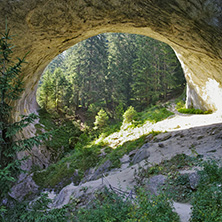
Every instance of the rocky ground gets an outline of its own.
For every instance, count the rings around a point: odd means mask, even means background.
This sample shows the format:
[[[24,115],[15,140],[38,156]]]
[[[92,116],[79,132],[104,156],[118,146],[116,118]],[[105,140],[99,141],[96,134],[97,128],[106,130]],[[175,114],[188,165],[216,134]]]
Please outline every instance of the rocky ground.
[[[176,155],[182,154],[196,158],[201,157],[202,159],[215,158],[222,158],[222,119],[219,114],[201,115],[182,115],[175,112],[175,116],[169,118],[163,121],[153,124],[149,123],[141,128],[141,131],[146,130],[146,133],[153,130],[165,132],[154,137],[150,134],[146,140],[146,144],[139,148],[124,156],[120,159],[122,164],[120,168],[108,171],[109,165],[109,160],[97,169],[92,169],[91,172],[85,180],[87,182],[81,183],[78,187],[71,184],[63,188],[59,194],[50,193],[50,197],[53,199],[53,203],[52,207],[60,207],[74,200],[83,205],[92,198],[95,191],[101,189],[105,186],[119,188],[124,191],[133,193],[135,186],[139,186],[141,181],[150,192],[154,194],[158,193],[158,189],[165,184],[167,180],[167,176],[161,174],[153,176],[148,179],[141,178],[140,172],[148,167],[153,166],[167,160],[171,160]],[[180,202],[174,201],[174,206],[175,210],[180,216],[182,222],[189,221],[191,210],[191,206],[189,203],[182,201]],[[194,165],[180,169],[177,169],[180,174],[187,174],[189,178],[190,187],[195,188],[195,184],[198,180]],[[123,137],[119,137],[118,143],[121,144],[130,136],[135,137],[135,135],[132,131]],[[110,144],[117,142],[113,139],[118,135],[110,135]],[[170,110],[174,110],[173,106]]]

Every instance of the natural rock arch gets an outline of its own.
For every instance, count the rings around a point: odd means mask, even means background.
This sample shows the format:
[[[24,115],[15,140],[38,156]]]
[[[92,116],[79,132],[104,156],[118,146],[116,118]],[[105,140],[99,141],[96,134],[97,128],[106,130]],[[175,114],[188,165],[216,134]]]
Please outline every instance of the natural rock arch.
[[[11,30],[11,34],[15,35],[13,40],[16,47],[14,51],[16,57],[21,57],[27,52],[29,52],[27,58],[28,64],[23,65],[23,71],[25,83],[25,91],[17,103],[13,116],[16,120],[20,114],[26,114],[36,110],[35,93],[38,81],[45,67],[54,57],[74,44],[92,36],[102,33],[109,32],[122,32],[146,35],[169,44],[176,52],[182,64],[188,84],[188,105],[203,109],[222,110],[222,67],[221,63],[222,59],[222,13],[221,15],[222,4],[221,0],[127,0],[66,0],[62,1],[56,0],[22,0],[16,1],[4,0],[0,0],[0,30],[3,31],[6,17],[8,21],[8,25]]]
[[[45,66],[57,55],[76,43],[91,36],[106,32],[125,32],[146,35],[165,42],[172,46],[176,52],[183,66],[186,78],[188,82],[190,95],[188,103],[200,108],[213,110],[222,109],[222,100],[216,101],[215,94],[222,95],[221,84],[222,68],[221,64],[222,54],[222,22],[222,13],[221,15],[222,2],[219,0],[208,1],[210,0],[170,0],[166,1],[148,0],[70,0],[63,1],[53,0],[26,0],[14,1],[0,0],[1,30],[4,29],[5,18],[7,17],[9,26],[13,35],[15,34],[14,43],[16,45],[15,54],[20,57],[27,52],[29,52],[27,58],[28,64],[24,66],[25,82],[26,90],[17,105],[17,112],[14,116],[23,113],[34,111],[34,97],[36,85]],[[208,89],[212,85],[214,86],[213,91]]]

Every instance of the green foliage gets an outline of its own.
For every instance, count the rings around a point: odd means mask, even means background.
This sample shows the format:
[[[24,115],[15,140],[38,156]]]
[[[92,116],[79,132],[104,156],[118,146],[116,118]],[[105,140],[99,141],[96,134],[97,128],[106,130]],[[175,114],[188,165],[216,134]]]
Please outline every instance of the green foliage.
[[[96,116],[95,119],[94,125],[95,125],[94,129],[97,130],[95,129],[100,129],[100,130],[105,127],[108,123],[108,120],[109,118],[106,112],[102,109],[100,109],[100,110]]]
[[[163,106],[155,105],[157,106],[152,106],[147,108],[143,111],[139,112],[136,112],[134,108],[129,107],[129,108],[124,114],[126,113],[126,119],[127,117],[126,121],[124,116],[123,124],[124,126],[124,123],[131,123],[131,126],[129,127],[137,127],[142,125],[146,122],[148,121],[152,123],[155,123],[159,121],[163,120],[172,115],[173,115],[173,113],[169,111],[164,107]],[[129,122],[126,122],[127,121]]]
[[[42,193],[40,197],[36,200],[30,204],[26,203],[27,202],[14,203],[14,205],[9,211],[5,213],[3,217],[3,221],[8,222],[14,221],[23,222],[52,222],[57,221],[64,222],[68,220],[68,213],[67,215],[68,210],[66,206],[60,209],[49,209],[48,205],[52,202],[51,199],[48,198],[48,194],[46,193]]]
[[[144,122],[149,121],[152,123],[155,123],[167,118],[168,117],[172,115],[173,115],[173,113],[169,111],[164,107],[160,106],[154,106],[149,108],[148,108],[144,111],[139,114],[137,118],[138,118],[138,122],[139,124],[143,124]]]
[[[99,164],[101,164],[108,160],[110,160],[112,163],[112,168],[117,168],[121,166],[120,158],[125,154],[127,154],[133,150],[134,150],[141,147],[145,142],[145,139],[147,135],[143,135],[143,136],[138,139],[137,139],[133,141],[129,141],[125,143],[124,144],[117,147],[116,149],[112,150],[111,149],[111,148],[106,148],[106,152],[108,152],[108,154],[104,159],[103,158]],[[110,149],[110,151],[108,150]]]
[[[97,221],[103,222],[108,221],[113,222],[122,221],[126,221],[129,217],[128,215],[130,211],[130,206],[131,206],[130,202],[126,202],[119,196],[118,195],[107,190],[106,189],[104,193],[101,193],[103,192],[97,194],[96,199],[91,205],[78,211],[77,217],[77,221],[84,221],[99,222]]]
[[[37,93],[37,100],[41,107],[52,113],[60,114],[65,113],[71,115],[78,114],[81,109],[85,111],[86,116],[90,118],[90,124],[94,120],[96,113],[101,109],[105,110],[111,119],[121,120],[124,110],[128,107],[133,106],[138,110],[142,110],[146,107],[161,101],[171,98],[183,90],[185,81],[183,73],[180,64],[171,48],[165,44],[144,36],[119,33],[107,33],[92,37],[75,45],[64,53],[55,58],[47,68],[41,79]]]
[[[11,121],[11,112],[14,107],[13,106],[23,91],[23,81],[21,71],[22,64],[26,61],[23,59],[18,59],[17,63],[12,61],[13,46],[9,43],[11,39],[9,32],[6,25],[5,33],[1,34],[0,43],[0,111],[0,191],[1,189],[0,198],[0,203],[3,197],[8,195],[11,187],[16,180],[18,174],[21,173],[21,168],[20,170],[21,163],[24,159],[20,160],[16,160],[16,156],[17,152],[26,150],[30,150],[34,145],[38,145],[49,136],[45,134],[25,139],[19,139],[15,140],[15,136],[22,132],[22,130],[37,119],[37,115],[31,114],[27,116],[21,115],[19,121],[15,122]]]
[[[183,108],[179,108],[178,111],[178,112],[188,114],[210,114],[213,112],[210,110],[205,111],[198,109],[191,108],[189,109]]]
[[[120,121],[121,120],[122,120],[124,112],[124,107],[122,103],[119,103],[119,105],[115,107],[115,116],[114,114],[115,119]]]
[[[52,164],[45,170],[35,172],[33,178],[38,185],[43,188],[54,188],[58,190],[62,189],[66,185],[74,181],[74,184],[78,184],[83,177],[85,171],[91,167],[95,167],[100,160],[99,154],[102,147],[100,145],[96,145],[92,143],[89,135],[85,134],[81,134],[79,140],[76,144],[74,150],[68,154],[60,160],[55,164]]]
[[[38,110],[40,120],[39,121],[40,124],[36,124],[35,126],[37,130],[37,132],[41,133],[42,132],[52,131],[51,139],[47,141],[44,143],[48,149],[52,152],[51,161],[55,161],[61,158],[65,153],[70,152],[70,150],[73,150],[76,144],[79,140],[80,135],[83,133],[80,129],[80,127],[77,121],[64,118],[53,118],[53,115],[52,115],[48,113],[43,109],[39,109],[41,110]]]
[[[142,182],[143,178],[148,178],[151,176],[160,174],[167,175],[171,175],[175,178],[174,176],[177,175],[178,170],[181,170],[197,165],[198,158],[188,156],[184,154],[177,154],[169,160],[165,160],[163,161],[159,164],[155,164],[146,168],[143,168],[139,170],[138,175],[141,179]]]
[[[190,185],[189,176],[188,174],[179,174],[180,173],[173,175],[171,173],[168,177],[168,185],[166,189],[166,192],[168,192],[170,197],[175,201],[179,202],[184,203],[190,202],[191,199],[194,191],[191,187]]]
[[[221,221],[222,219],[222,190],[221,186],[222,182],[222,168],[220,163],[216,161],[205,161],[202,166],[203,168],[199,173],[200,177],[200,181],[198,185],[197,190],[191,203],[192,203],[193,207],[192,208],[192,213],[190,221],[192,222],[207,221],[212,222]]]
[[[147,221],[164,222],[178,222],[180,221],[179,217],[177,213],[173,212],[172,202],[166,194],[162,193],[157,196],[152,196],[148,193],[143,190],[140,190],[137,196],[136,201],[136,205],[132,207],[129,215],[130,217],[129,222],[143,221],[143,222]]]
[[[132,222],[141,221],[172,222],[179,222],[179,217],[176,213],[172,211],[172,203],[165,194],[161,194],[158,196],[152,196],[148,193],[143,190],[140,190],[137,195],[134,201],[134,204],[131,202],[116,194],[109,191],[106,191],[97,195],[97,199],[89,206],[85,209],[80,209],[76,215],[77,221],[99,221],[103,222],[108,221],[125,221]]]
[[[183,100],[176,103],[176,108],[177,110],[181,110],[185,109],[185,102]]]
[[[125,112],[123,115],[123,119],[124,117],[123,122],[124,123],[129,123],[133,121],[137,114],[136,109],[135,111],[134,107],[130,106]]]

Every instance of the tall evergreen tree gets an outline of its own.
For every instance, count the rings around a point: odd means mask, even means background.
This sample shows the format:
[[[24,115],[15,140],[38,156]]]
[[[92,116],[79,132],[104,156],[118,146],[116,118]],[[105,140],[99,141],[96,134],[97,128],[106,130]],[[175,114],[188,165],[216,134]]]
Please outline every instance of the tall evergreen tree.
[[[42,108],[46,110],[49,110],[50,108],[51,97],[53,89],[52,80],[52,74],[48,69],[44,74],[41,79],[41,83],[39,87],[38,86],[37,95],[37,101]]]
[[[56,94],[51,93],[55,97],[59,93],[63,93],[57,100],[57,110],[63,110],[62,106],[67,107],[63,109],[75,112],[83,110],[90,112],[93,116],[102,108],[106,111],[111,118],[119,118],[119,111],[124,110],[131,105],[136,107],[142,109],[154,103],[159,100],[166,99],[171,96],[173,91],[182,88],[185,81],[182,70],[176,57],[172,49],[165,44],[144,36],[119,33],[108,33],[92,37],[77,44],[62,54],[63,61],[61,67],[62,75],[66,77],[61,78],[60,82],[63,86],[61,90]],[[59,75],[55,78],[51,77],[55,81],[59,80]],[[51,97],[51,101],[56,100]],[[65,86],[62,82],[66,82]]]

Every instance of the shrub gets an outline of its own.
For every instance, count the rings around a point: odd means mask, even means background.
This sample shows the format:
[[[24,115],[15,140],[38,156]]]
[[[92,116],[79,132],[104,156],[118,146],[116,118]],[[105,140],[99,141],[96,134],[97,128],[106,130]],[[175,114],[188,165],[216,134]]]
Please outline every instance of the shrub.
[[[200,177],[200,181],[193,199],[191,203],[192,203],[193,207],[192,208],[192,213],[190,221],[192,222],[207,221],[211,222],[222,221],[222,187],[221,189],[222,183],[222,168],[217,161],[207,161],[203,163],[203,168],[204,169],[199,172]]]
[[[181,108],[177,110],[179,111],[177,112],[188,114],[211,114],[212,112],[212,110],[203,111],[203,110],[191,108],[192,109]]]
[[[180,222],[179,217],[177,213],[173,212],[172,201],[170,201],[167,195],[163,193],[162,193],[157,196],[153,195],[154,196],[150,196],[150,194],[141,190],[140,190],[136,199],[136,205],[131,209],[129,222],[144,221],[166,222]]]
[[[136,109],[135,111],[134,107],[130,106],[125,112],[123,115],[124,120],[123,121],[124,123],[128,123],[132,122],[137,114]]]
[[[107,124],[109,118],[106,112],[102,109],[100,109],[100,110],[96,116],[95,119],[94,125],[95,125],[94,129],[97,130],[95,129],[100,129],[104,128]]]
[[[177,111],[179,109],[181,109],[185,108],[185,103],[182,99],[181,101],[177,102],[176,107]]]
[[[139,190],[138,194],[133,203],[114,193],[106,190],[105,192],[100,194],[100,195],[91,205],[84,209],[79,210],[76,216],[78,221],[89,221],[94,222],[101,221],[99,222],[114,221],[122,221],[131,222],[144,221],[167,222],[179,222],[179,217],[174,211],[173,213],[172,203],[165,194],[161,194],[158,196],[149,196],[151,195],[143,190]]]
[[[105,190],[105,192],[97,194],[96,198],[97,198],[91,205],[84,209],[84,208],[79,210],[77,216],[77,221],[83,221],[98,222],[113,221],[111,222],[117,221],[115,222],[122,221],[127,221],[127,219],[129,219],[128,213],[129,215],[131,203],[127,202],[124,201],[123,198],[114,193],[107,190]]]
[[[42,193],[40,197],[35,201],[34,200],[33,204],[29,204],[25,202],[15,202],[13,206],[3,217],[3,221],[8,222],[12,221],[25,222],[53,222],[55,221],[64,222],[68,220],[68,216],[67,212],[68,212],[67,206],[64,207],[60,209],[52,209],[50,210],[48,206],[51,202],[51,199],[48,198],[48,194],[46,193]]]

